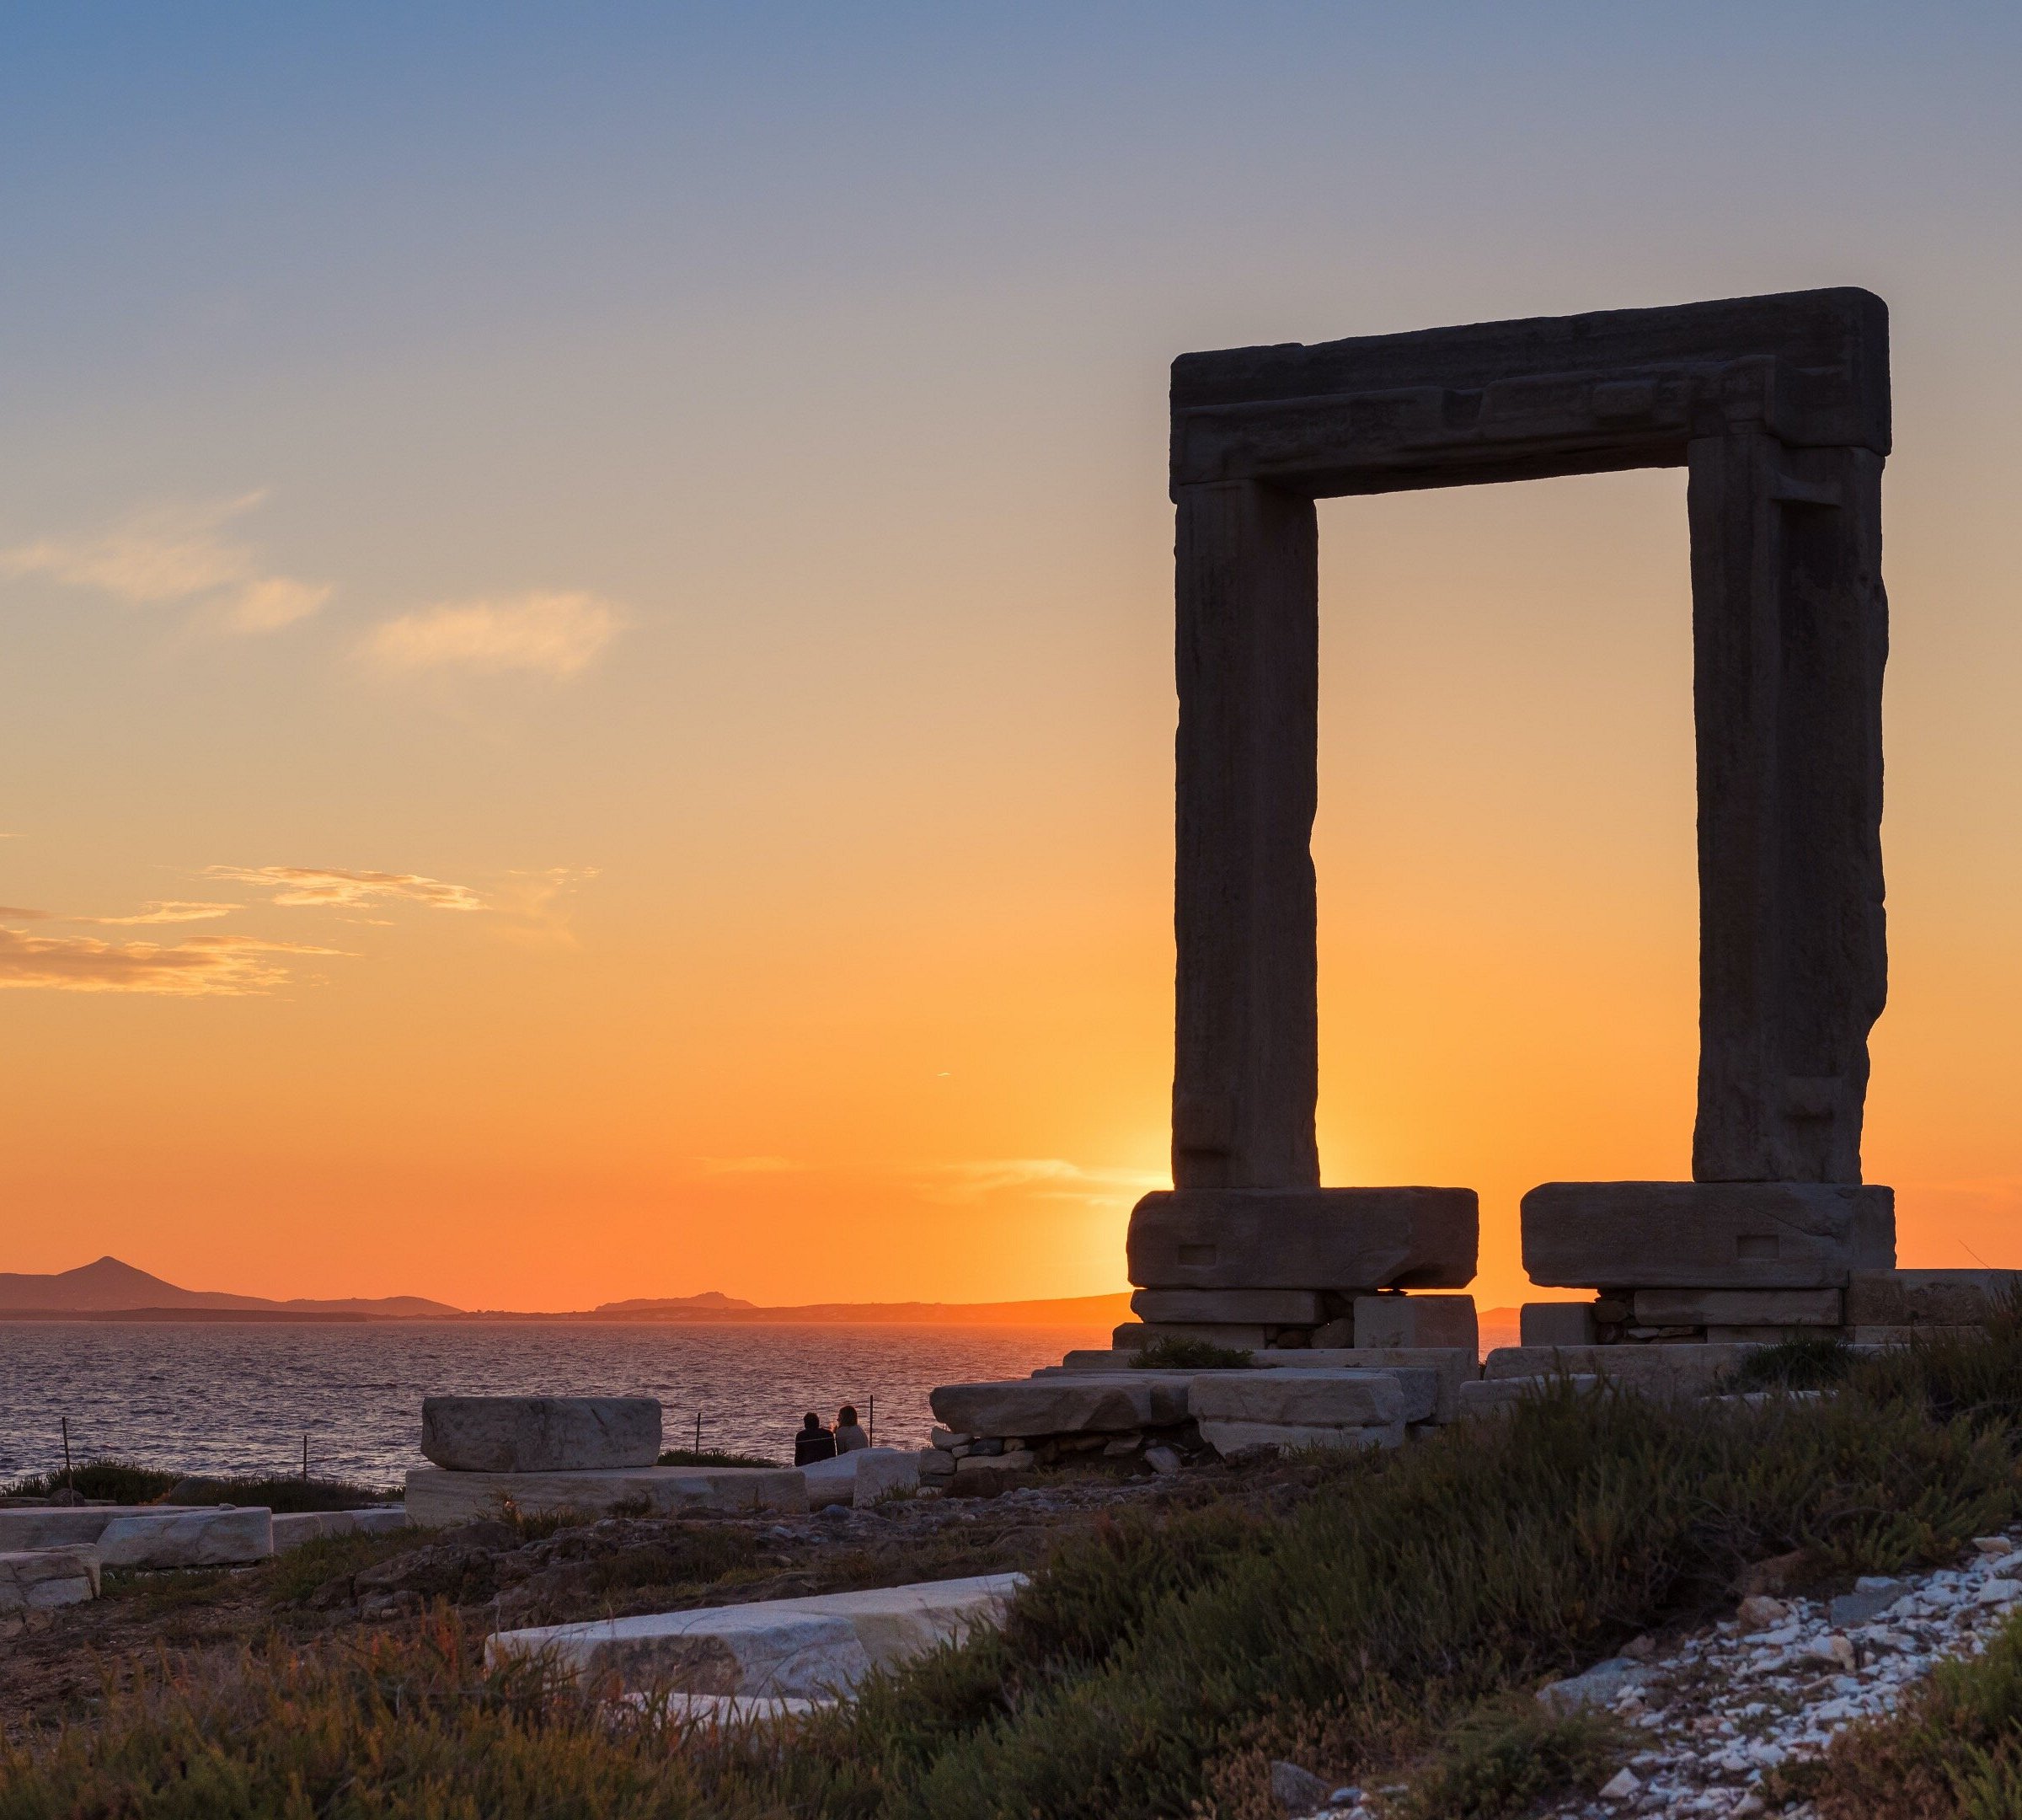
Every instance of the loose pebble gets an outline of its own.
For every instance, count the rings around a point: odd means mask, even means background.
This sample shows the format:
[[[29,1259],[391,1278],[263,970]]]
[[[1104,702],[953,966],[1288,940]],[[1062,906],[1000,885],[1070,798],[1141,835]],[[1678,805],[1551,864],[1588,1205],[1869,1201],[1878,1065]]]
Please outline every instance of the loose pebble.
[[[1632,1726],[1640,1747],[1629,1763],[1597,1792],[1548,1809],[1548,1820],[1613,1820],[1627,1812],[1661,1820],[1741,1820],[1777,1813],[1789,1820],[1811,1820],[1810,1805],[1774,1807],[1760,1791],[1767,1772],[1821,1756],[1846,1725],[1886,1714],[1941,1660],[1977,1655],[2008,1614],[2022,1603],[2022,1535],[1977,1538],[1960,1566],[1886,1580],[1870,1576],[1838,1602],[1752,1595],[1732,1618],[1663,1642],[1634,1663],[1614,1660],[1539,1694],[1555,1710],[1604,1703]],[[1901,1592],[1864,1623],[1833,1623],[1832,1603],[1843,1614],[1871,1606]]]

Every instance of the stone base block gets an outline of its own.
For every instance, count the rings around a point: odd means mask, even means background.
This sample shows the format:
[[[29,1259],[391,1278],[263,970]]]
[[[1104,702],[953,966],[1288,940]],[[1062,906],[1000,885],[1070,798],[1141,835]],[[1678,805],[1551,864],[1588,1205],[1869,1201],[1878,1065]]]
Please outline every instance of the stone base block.
[[[999,1626],[1024,1576],[1007,1574],[501,1632],[487,1641],[487,1661],[543,1656],[583,1681],[633,1693],[664,1688],[687,1694],[820,1700],[847,1693],[875,1670],[891,1670],[982,1627]]]
[[[388,1506],[345,1511],[275,1513],[271,1524],[274,1553],[281,1554],[313,1540],[343,1535],[391,1534],[408,1526],[404,1506]]]
[[[271,1512],[264,1507],[221,1507],[121,1516],[105,1524],[94,1544],[104,1566],[153,1569],[181,1568],[238,1564],[270,1558],[274,1553]]]
[[[1203,1420],[1199,1426],[1201,1439],[1222,1458],[1267,1450],[1281,1454],[1314,1448],[1351,1449],[1400,1447],[1406,1434],[1403,1421],[1370,1427],[1281,1424],[1249,1421]]]
[[[1113,1343],[1120,1350],[1136,1351],[1161,1340],[1194,1341],[1239,1350],[1264,1349],[1280,1330],[1259,1325],[1151,1322],[1123,1323],[1114,1330]]]
[[[1521,1347],[1591,1346],[1596,1342],[1594,1304],[1590,1302],[1553,1302],[1521,1304],[1519,1330]]]
[[[97,1597],[100,1587],[100,1561],[90,1545],[74,1545],[46,1550],[0,1553],[0,1613],[48,1609],[83,1602]]]
[[[2022,1293],[2022,1274],[2002,1270],[1880,1270],[1856,1272],[1848,1287],[1846,1319],[1856,1326],[1974,1325],[2000,1312]]]
[[[1318,1291],[1304,1289],[1230,1289],[1212,1290],[1140,1288],[1131,1295],[1131,1309],[1143,1323],[1153,1324],[1195,1324],[1313,1327],[1324,1320],[1324,1298]]]
[[[1412,1418],[1399,1373],[1253,1369],[1199,1373],[1191,1381],[1188,1405],[1196,1420],[1338,1427],[1384,1427]],[[1436,1393],[1436,1379],[1427,1373],[1417,1374],[1410,1407],[1422,1408],[1420,1421],[1430,1417]]]
[[[1409,1295],[1362,1296],[1354,1300],[1353,1338],[1355,1348],[1458,1348],[1474,1352],[1479,1348],[1479,1330],[1474,1298],[1470,1295]]]
[[[956,1463],[955,1473],[947,1487],[950,1496],[960,1497],[991,1498],[1017,1487],[1039,1468],[1038,1454],[1028,1448],[994,1455],[965,1457]]]
[[[930,1405],[936,1419],[950,1430],[978,1436],[1024,1437],[1091,1433],[1120,1433],[1181,1423],[1188,1418],[1188,1378],[1153,1372],[1126,1372],[1105,1377],[1066,1373],[1044,1378],[940,1386],[930,1392]]]
[[[653,1466],[661,1449],[661,1405],[650,1398],[431,1396],[423,1400],[421,1451],[434,1464],[451,1469],[503,1474],[599,1470]]]
[[[1894,1258],[1893,1193],[1885,1186],[1812,1183],[1565,1182],[1544,1184],[1525,1195],[1522,1204],[1522,1261],[1533,1282],[1556,1287],[1770,1289],[1843,1287],[1854,1271],[1888,1268]]]
[[[1665,1288],[1637,1290],[1632,1298],[1633,1319],[1638,1325],[1707,1326],[1840,1327],[1844,1320],[1843,1293],[1834,1288],[1757,1290]]]
[[[1161,1289],[1215,1290],[1276,1288],[1354,1292],[1388,1287],[1464,1288],[1475,1274],[1479,1222],[1478,1199],[1473,1190],[1424,1187],[1295,1190],[1199,1189],[1156,1191],[1143,1197],[1133,1211],[1126,1245],[1130,1281]]]
[[[874,1448],[855,1450],[798,1469],[806,1480],[810,1508],[832,1505],[869,1507],[880,1497],[917,1488],[920,1480],[919,1461],[912,1450]]]
[[[1623,1385],[1642,1389],[1675,1388],[1698,1394],[1711,1389],[1759,1347],[1752,1345],[1690,1343],[1577,1346],[1499,1348],[1490,1352],[1484,1362],[1483,1378],[1489,1381],[1533,1378],[1556,1374],[1603,1375]]]
[[[654,1467],[591,1472],[489,1474],[427,1468],[411,1469],[406,1476],[405,1507],[410,1522],[419,1527],[441,1527],[498,1515],[508,1507],[527,1515],[575,1512],[594,1517],[639,1511],[650,1515],[804,1513],[810,1508],[805,1478],[798,1469]]]

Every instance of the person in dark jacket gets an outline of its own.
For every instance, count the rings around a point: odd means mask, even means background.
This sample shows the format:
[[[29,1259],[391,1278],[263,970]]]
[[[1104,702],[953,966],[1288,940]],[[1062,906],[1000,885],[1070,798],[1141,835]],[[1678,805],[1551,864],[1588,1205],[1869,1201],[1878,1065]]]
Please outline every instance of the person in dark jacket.
[[[821,1425],[817,1413],[810,1411],[805,1415],[803,1428],[795,1436],[794,1465],[800,1467],[836,1457],[837,1447],[834,1434]]]

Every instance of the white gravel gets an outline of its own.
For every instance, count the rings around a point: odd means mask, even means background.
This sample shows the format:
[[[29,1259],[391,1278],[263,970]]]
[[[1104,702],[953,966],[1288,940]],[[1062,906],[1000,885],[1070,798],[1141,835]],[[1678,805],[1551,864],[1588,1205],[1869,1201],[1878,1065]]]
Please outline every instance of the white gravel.
[[[1773,1814],[1809,1820],[1810,1804],[1773,1808],[1757,1791],[1768,1768],[1823,1754],[1834,1736],[1854,1721],[1886,1713],[1941,1660],[1975,1656],[2022,1597],[2022,1531],[1980,1539],[1955,1567],[1858,1582],[1854,1594],[1828,1601],[1799,1598],[1744,1600],[1736,1617],[1660,1643],[1640,1638],[1625,1654],[1541,1691],[1541,1700],[1608,1707],[1647,1735],[1644,1746],[1595,1798],[1577,1798],[1547,1810],[1549,1820],[1619,1820],[1626,1815],[1742,1819]],[[1322,1820],[1379,1820],[1381,1808],[1340,1796],[1358,1791],[1340,1791]]]

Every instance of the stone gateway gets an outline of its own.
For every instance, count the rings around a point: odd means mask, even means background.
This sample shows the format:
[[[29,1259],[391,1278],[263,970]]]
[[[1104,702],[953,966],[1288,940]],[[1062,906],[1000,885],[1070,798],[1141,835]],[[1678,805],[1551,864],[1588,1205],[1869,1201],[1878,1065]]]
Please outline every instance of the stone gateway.
[[[1318,498],[1652,467],[1685,467],[1691,547],[1701,923],[1701,1052],[1691,1183],[1551,1184],[1525,1198],[1524,1259],[1536,1281],[1603,1290],[1602,1303],[1630,1311],[1601,1337],[1637,1337],[1636,1291],[1759,1292],[1762,1321],[1744,1300],[1662,1304],[1768,1332],[1794,1287],[1843,1293],[1852,1274],[1893,1264],[1890,1191],[1859,1185],[1869,1030],[1885,1004],[1880,713],[1887,613],[1880,574],[1880,484],[1890,433],[1886,307],[1864,290],[1828,290],[1181,356],[1172,367],[1170,477],[1176,515],[1176,1016],[1171,1192],[1148,1195],[1132,1214],[1129,1258],[1146,1340],[1164,1331],[1340,1344],[1376,1292],[1465,1287],[1476,1268],[1476,1196],[1466,1188],[1321,1186],[1317,1146],[1316,903],[1310,838],[1317,795]],[[1184,1307],[1189,1320],[1168,1330],[1150,1316]]]

